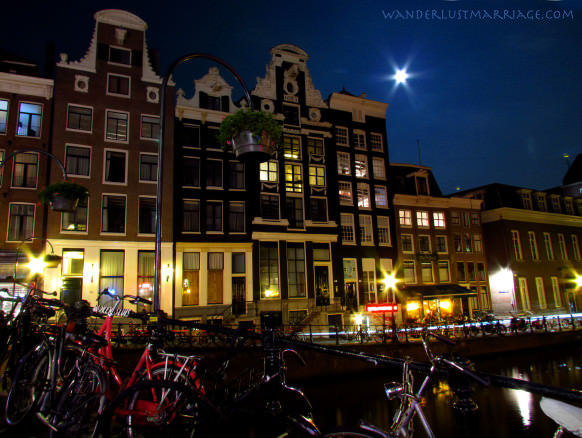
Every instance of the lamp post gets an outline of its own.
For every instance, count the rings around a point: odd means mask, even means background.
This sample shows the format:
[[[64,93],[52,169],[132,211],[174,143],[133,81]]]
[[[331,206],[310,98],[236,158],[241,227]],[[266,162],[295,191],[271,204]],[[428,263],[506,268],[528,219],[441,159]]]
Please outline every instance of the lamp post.
[[[249,91],[243,79],[231,66],[221,59],[213,55],[201,53],[191,53],[181,56],[173,61],[162,80],[160,98],[161,103],[160,118],[160,133],[158,153],[157,184],[156,221],[155,250],[155,267],[154,292],[153,290],[154,302],[153,307],[155,313],[160,311],[161,264],[162,201],[163,193],[162,189],[163,175],[163,165],[164,133],[167,115],[166,108],[166,89],[171,76],[175,68],[179,65],[187,61],[197,58],[201,58],[216,62],[230,71],[235,77],[243,88],[246,99],[251,110],[254,110]],[[172,102],[172,108],[174,107]]]
[[[383,282],[387,290],[391,291],[392,295],[392,304],[395,305],[396,303],[396,288],[397,280],[394,273],[388,274],[386,272]],[[396,323],[395,316],[395,310],[391,310],[391,319],[392,343],[398,343],[398,339]]]

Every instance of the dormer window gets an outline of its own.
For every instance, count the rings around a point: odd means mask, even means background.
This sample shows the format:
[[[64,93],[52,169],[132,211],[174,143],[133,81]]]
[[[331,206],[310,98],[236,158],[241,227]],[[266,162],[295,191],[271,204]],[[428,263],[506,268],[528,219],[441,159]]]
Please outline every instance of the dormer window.
[[[537,206],[539,211],[547,211],[547,208],[546,197],[545,193],[538,193],[536,194],[536,198]]]
[[[429,194],[428,184],[427,177],[425,176],[416,176],[415,179],[416,183],[417,195],[428,196]]]
[[[108,61],[111,63],[126,65],[131,65],[131,50],[123,48],[115,47],[109,47],[109,52]]]
[[[532,203],[531,192],[522,191],[521,193],[522,207],[525,209],[531,210],[533,207]]]

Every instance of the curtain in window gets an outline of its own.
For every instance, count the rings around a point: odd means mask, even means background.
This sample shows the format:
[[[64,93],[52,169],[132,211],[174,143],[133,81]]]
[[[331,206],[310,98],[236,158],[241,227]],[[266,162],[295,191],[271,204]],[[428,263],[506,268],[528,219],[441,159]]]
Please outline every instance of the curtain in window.
[[[17,241],[28,240],[32,238],[34,221],[34,206],[25,204],[10,204],[10,214],[9,227],[8,240]]]
[[[101,251],[100,276],[100,285],[99,292],[106,288],[111,291],[114,290],[119,296],[123,296],[124,280],[124,251]],[[100,302],[100,304],[107,304],[111,302],[105,296]]]
[[[223,303],[223,253],[208,253],[208,304],[219,304]]]
[[[199,281],[200,259],[200,253],[183,253],[183,274],[182,272],[183,280],[183,306],[192,305],[199,305]]]

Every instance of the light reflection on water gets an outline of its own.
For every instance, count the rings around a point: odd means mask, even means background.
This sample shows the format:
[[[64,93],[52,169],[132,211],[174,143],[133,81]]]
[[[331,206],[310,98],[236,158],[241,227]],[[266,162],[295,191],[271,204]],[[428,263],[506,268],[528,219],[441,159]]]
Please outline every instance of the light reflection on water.
[[[539,406],[540,396],[523,391],[496,387],[483,388],[476,385],[472,398],[480,407],[476,413],[463,416],[451,407],[455,395],[446,382],[435,382],[423,401],[423,408],[436,437],[507,438],[517,438],[552,437],[556,429],[555,423],[543,414]],[[324,428],[338,425],[354,425],[362,418],[369,422],[386,429],[391,422],[396,403],[387,401],[383,391],[383,383],[400,380],[400,373],[396,370],[383,375],[375,374],[344,379],[331,379],[301,386],[314,406],[316,422]],[[504,354],[494,358],[475,361],[477,370],[494,373],[553,386],[582,389],[582,347],[570,347],[546,349],[532,353]],[[415,437],[425,437],[420,424],[416,424]],[[416,386],[422,381],[419,375],[416,379]]]

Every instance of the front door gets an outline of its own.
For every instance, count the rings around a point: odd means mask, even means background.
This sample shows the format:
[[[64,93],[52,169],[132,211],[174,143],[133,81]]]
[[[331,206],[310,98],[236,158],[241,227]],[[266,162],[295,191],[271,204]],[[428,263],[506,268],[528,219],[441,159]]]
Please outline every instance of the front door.
[[[327,266],[314,266],[315,280],[315,286],[316,306],[326,306],[330,304],[329,283],[329,270]]]

